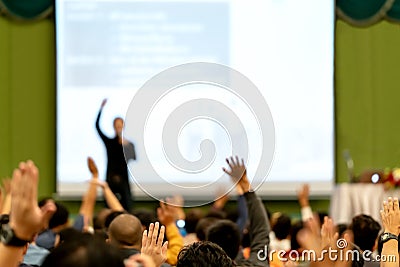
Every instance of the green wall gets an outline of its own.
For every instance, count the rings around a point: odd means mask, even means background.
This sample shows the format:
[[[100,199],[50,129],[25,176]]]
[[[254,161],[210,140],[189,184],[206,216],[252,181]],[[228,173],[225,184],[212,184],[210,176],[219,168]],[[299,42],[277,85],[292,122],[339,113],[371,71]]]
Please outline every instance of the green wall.
[[[363,170],[368,169],[400,166],[400,127],[399,120],[400,110],[399,106],[400,94],[400,25],[386,22],[367,28],[354,28],[338,20],[336,31],[336,64],[335,68],[336,76],[335,82],[336,116],[336,160],[337,180],[342,181],[346,179],[346,169],[342,155],[343,149],[350,149],[355,165],[356,172],[360,173]]]
[[[4,17],[0,17],[0,148],[0,177],[11,176],[12,170],[22,160],[33,159],[40,168],[40,196],[48,195],[55,190],[55,181],[54,177],[55,169],[55,56],[54,33],[54,22],[49,19],[33,23],[20,23],[12,22]]]
[[[342,156],[343,149],[349,148],[355,162],[356,173],[365,169],[400,165],[400,139],[397,132],[400,128],[398,121],[400,93],[399,87],[400,39],[400,26],[383,22],[368,28],[354,28],[338,20],[336,27],[335,85],[336,127],[336,180],[340,182],[347,179],[346,169]],[[55,190],[55,64],[54,20],[49,19],[31,23],[18,23],[0,16],[0,177],[10,176],[13,169],[21,160],[34,159],[40,169],[41,178],[39,191],[41,196],[51,195]],[[298,209],[294,201],[269,201],[272,211],[281,209],[294,212]],[[313,204],[323,211],[328,209],[328,201],[314,201]]]

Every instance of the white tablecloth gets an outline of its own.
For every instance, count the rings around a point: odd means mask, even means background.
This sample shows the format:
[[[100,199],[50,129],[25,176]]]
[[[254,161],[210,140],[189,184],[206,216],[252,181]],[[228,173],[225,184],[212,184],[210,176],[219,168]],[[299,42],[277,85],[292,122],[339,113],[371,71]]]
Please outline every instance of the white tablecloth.
[[[350,184],[345,183],[337,185],[332,195],[330,205],[330,214],[335,224],[342,223],[349,224],[354,216],[361,214],[369,215],[380,223],[380,211],[382,208],[382,202],[390,196],[400,198],[400,189],[385,191],[382,184],[366,184],[362,183],[356,184]]]

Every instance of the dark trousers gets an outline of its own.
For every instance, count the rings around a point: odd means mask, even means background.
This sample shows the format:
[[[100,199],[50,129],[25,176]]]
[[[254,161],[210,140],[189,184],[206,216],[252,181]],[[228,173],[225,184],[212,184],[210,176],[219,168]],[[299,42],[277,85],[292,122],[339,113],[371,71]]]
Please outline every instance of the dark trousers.
[[[132,196],[128,179],[121,179],[120,176],[114,175],[111,179],[107,179],[107,182],[111,190],[116,196],[125,210],[129,212],[131,212],[132,206],[133,205]]]

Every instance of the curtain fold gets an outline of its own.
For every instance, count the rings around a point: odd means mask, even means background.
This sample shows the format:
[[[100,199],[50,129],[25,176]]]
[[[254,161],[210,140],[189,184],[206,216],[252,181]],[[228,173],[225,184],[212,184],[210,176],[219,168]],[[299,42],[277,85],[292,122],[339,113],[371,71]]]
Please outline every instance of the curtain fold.
[[[396,23],[400,23],[400,0],[336,0],[336,12],[338,19],[340,19],[351,25],[359,27],[365,27],[370,26],[379,22],[382,20],[385,20]]]
[[[44,18],[48,16],[53,12],[53,8],[54,2],[53,0],[0,0],[0,13],[4,14],[9,17],[13,19],[22,20],[36,20]]]

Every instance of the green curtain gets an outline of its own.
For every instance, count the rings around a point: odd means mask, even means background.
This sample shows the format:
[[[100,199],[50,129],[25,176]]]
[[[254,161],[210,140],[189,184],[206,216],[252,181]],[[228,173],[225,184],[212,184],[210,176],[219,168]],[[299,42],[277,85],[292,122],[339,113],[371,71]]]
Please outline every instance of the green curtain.
[[[336,0],[336,11],[338,18],[346,22],[351,25],[360,27],[364,27],[372,25],[385,19],[391,22],[400,23],[400,0]]]

